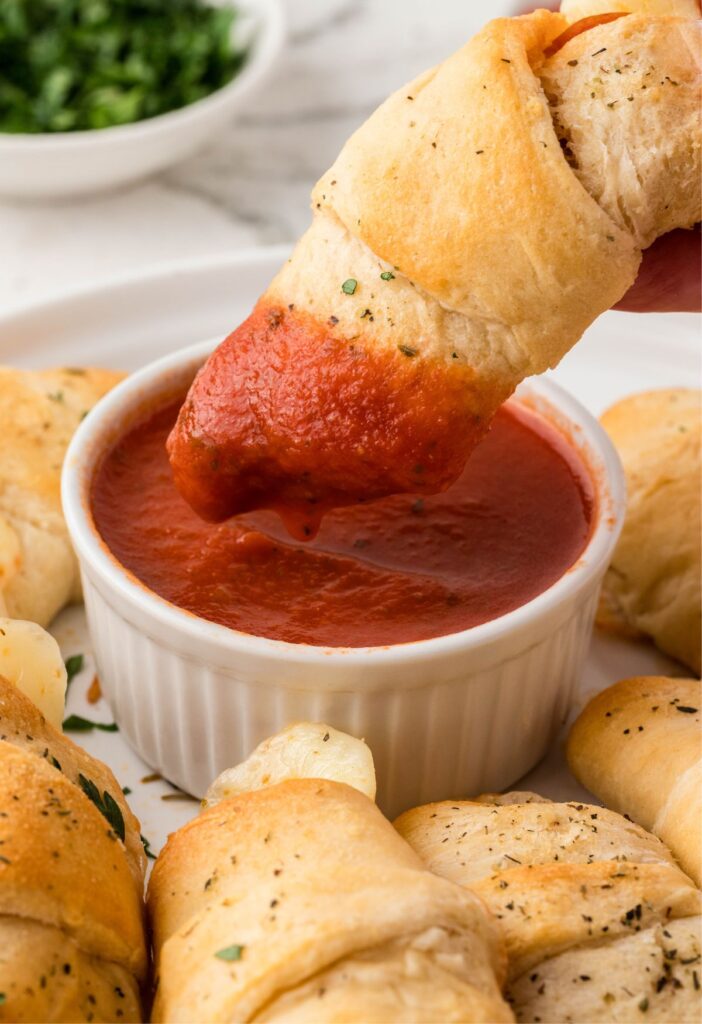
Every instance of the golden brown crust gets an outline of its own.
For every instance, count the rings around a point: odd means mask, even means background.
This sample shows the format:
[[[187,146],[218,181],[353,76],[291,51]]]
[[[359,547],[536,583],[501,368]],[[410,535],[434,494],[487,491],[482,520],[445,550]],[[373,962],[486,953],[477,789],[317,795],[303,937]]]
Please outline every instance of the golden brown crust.
[[[55,1024],[74,1024],[79,1021],[110,1024],[134,1024],[142,1020],[138,983],[132,974],[120,965],[94,957],[84,951],[61,930],[21,918],[0,915],[0,986],[5,1001],[0,1001],[0,1023],[5,1024],[35,1024],[39,1021]]]
[[[678,388],[644,392],[619,401],[600,418],[621,456],[627,480],[628,495],[625,525],[603,585],[598,624],[628,635],[648,634],[664,652],[684,662],[700,675],[702,650],[702,568],[701,469],[702,451],[701,406],[699,390]]]
[[[310,982],[322,988],[321,1020],[338,1019],[328,1015],[338,1002],[358,1008],[358,1019],[377,1019],[381,1009],[388,1021],[408,1018],[401,992],[415,1011],[432,1018],[434,1008],[453,998],[450,1020],[510,1020],[510,1013],[500,999],[494,975],[501,972],[500,950],[479,900],[463,900],[463,891],[423,870],[419,861],[367,797],[346,785],[323,780],[296,779],[219,803],[170,838],[154,869],[147,897],[153,923],[159,985],[154,1011],[155,1020],[193,1020],[206,1013],[209,1020],[280,1020],[282,996],[294,994],[295,1013],[310,1013]],[[407,987],[362,984],[371,963],[391,981],[407,978]],[[217,951],[236,946],[232,959],[217,958]],[[325,1005],[323,975],[330,986],[330,1009]],[[416,953],[417,975],[406,974]],[[435,981],[450,976],[441,995]],[[344,967],[343,977],[335,973],[337,963]]]
[[[23,693],[0,676],[0,994],[0,1021],[134,1021],[140,1019],[139,983],[146,980],[148,957],[145,943],[143,905],[144,852],[140,847],[139,826],[110,770],[56,731]]]
[[[446,308],[479,323],[494,324],[527,362],[527,373],[539,372],[556,363],[596,316],[619,298],[635,278],[640,256],[631,237],[619,229],[582,186],[564,158],[538,75],[544,47],[565,28],[561,16],[542,11],[528,17],[493,21],[451,58],[392,96],[348,142],[337,161],[316,187],[313,198],[322,210],[332,210],[352,234]]]
[[[467,1021],[483,1021],[488,1013],[496,1013],[500,1020],[512,1019],[506,1004],[488,1010],[482,991],[464,983],[452,967],[458,956],[472,956],[470,948],[462,950],[444,929],[430,928],[414,937],[404,935],[399,939],[349,955],[314,975],[303,984],[276,997],[255,1016],[254,1021],[269,1024],[327,1024],[331,1021],[363,1021],[369,1024],[402,1024],[409,1019],[430,1020],[462,1024]]]
[[[63,519],[60,501],[60,477],[64,454],[71,438],[82,418],[102,395],[121,379],[120,374],[98,369],[59,369],[36,372],[0,367],[0,435],[4,439],[0,463],[0,571],[0,599],[11,617],[28,619],[45,626],[66,603],[80,598],[80,584],[77,567]]]
[[[600,799],[652,831],[668,844],[684,869],[698,884],[702,884],[702,728],[702,684],[695,680],[684,680],[661,677],[635,677],[620,682],[599,694],[586,706],[571,730],[567,750],[569,764],[576,777]]]
[[[632,15],[595,27],[547,60],[544,53],[569,24],[562,15],[542,10],[523,17],[494,20],[450,58],[392,95],[354,135],[313,191],[313,224],[264,296],[261,305],[310,315],[313,333],[334,342],[323,349],[352,398],[327,419],[318,406],[310,412],[324,456],[304,471],[314,482],[312,497],[340,504],[360,497],[347,483],[338,493],[329,487],[336,463],[329,453],[344,452],[350,477],[361,480],[361,498],[413,489],[409,454],[391,460],[395,471],[388,476],[377,451],[366,461],[364,447],[343,445],[362,413],[365,380],[345,355],[409,355],[415,368],[429,366],[459,398],[445,426],[436,418],[442,436],[438,447],[462,468],[499,406],[525,377],[556,365],[592,321],[624,295],[636,278],[643,246],[672,227],[690,227],[702,217],[702,198],[696,185],[700,172],[699,83],[693,51],[700,31],[692,22]],[[258,483],[254,501],[276,505],[298,479],[285,458],[297,458],[298,431],[290,431],[285,417],[261,408],[256,397],[267,394],[256,369],[245,364],[231,379],[257,381],[240,403],[252,416],[255,445],[236,433],[212,404],[222,364],[215,355],[194,388],[188,414],[178,425],[177,475],[195,506],[222,515],[250,506],[252,478]],[[403,396],[397,413],[391,396],[379,404],[390,410],[383,437],[422,436],[428,432],[411,385],[417,375],[403,372],[390,382],[389,392]],[[296,400],[325,390],[307,378],[296,350],[274,352],[277,385]],[[208,467],[224,452],[228,494],[222,502],[212,472],[204,473],[190,452],[202,441]],[[226,426],[214,445],[206,425],[209,413]],[[590,80],[599,76],[602,51],[608,60],[606,88]],[[661,81],[648,92],[651,61]],[[629,103],[630,84],[637,83],[642,100]],[[187,488],[189,461],[196,471],[196,487]],[[245,339],[246,330],[225,342],[225,347]],[[434,490],[447,484],[444,478],[430,482]],[[261,496],[260,478],[270,487]]]
[[[619,1021],[695,1022],[699,1020],[699,1000],[696,994],[700,979],[700,962],[702,917],[683,918],[640,931],[622,935],[605,944],[575,948],[540,964],[536,971],[527,971],[510,984],[519,1022],[572,1020],[573,991],[577,992],[578,1019],[589,1023]]]
[[[0,754],[0,816],[3,834],[2,857],[0,864],[0,913],[26,918],[60,928],[86,952],[121,964],[144,979],[147,961],[142,927],[141,904],[120,842],[113,828],[86,795],[51,764],[33,754],[3,742]]]
[[[505,876],[493,876],[473,884],[471,888],[482,897],[501,923],[507,942],[511,978],[564,951],[589,942],[598,943],[664,923],[669,920],[698,915],[702,910],[700,894],[676,867],[656,864],[594,862],[590,864],[552,864],[540,866],[537,877],[531,866],[516,867],[508,872],[508,888],[502,888]],[[633,908],[635,914],[626,917]]]
[[[394,824],[400,833],[439,874],[465,885],[514,869],[519,865],[580,864],[589,860],[673,865],[673,858],[661,842],[638,825],[628,822],[617,813],[606,808],[580,803],[554,803],[544,799],[525,801],[523,792],[501,798],[491,794],[488,802],[441,802],[409,810],[399,817]]]
[[[664,844],[610,810],[579,803],[520,802],[525,794],[508,794],[503,798],[437,803],[405,812],[395,825],[429,868],[478,892],[501,923],[509,954],[509,998],[518,1020],[636,1020],[637,1015],[622,1016],[622,1005],[645,1003],[652,1019],[663,1020],[671,1005],[667,985],[675,986],[677,1021],[697,1021],[702,1005],[692,969],[699,951],[700,893],[674,863]],[[665,937],[670,923],[675,922],[691,958],[678,964],[674,947]],[[639,958],[657,947],[658,952],[645,972]],[[660,950],[661,935],[670,953],[667,958]],[[609,957],[599,951],[612,949]]]
[[[647,248],[655,238],[678,226],[691,227],[700,216],[700,180],[702,176],[700,136],[700,76],[702,72],[702,22],[691,20],[633,14],[578,35],[545,62],[539,74],[561,142],[573,173],[601,208],[641,248]],[[662,114],[674,105],[675,123],[671,124]]]
[[[71,782],[80,789],[80,777],[92,781],[102,795],[107,792],[119,807],[125,826],[125,850],[137,893],[142,895],[146,861],[140,835],[140,825],[127,803],[119,783],[106,765],[93,757],[50,724],[27,697],[0,675],[0,741],[37,756],[59,770]]]
[[[699,0],[562,0],[560,7],[561,14],[565,16],[570,23],[595,15],[605,14],[615,12],[633,12],[662,17],[673,16],[694,19],[700,17],[700,9]]]

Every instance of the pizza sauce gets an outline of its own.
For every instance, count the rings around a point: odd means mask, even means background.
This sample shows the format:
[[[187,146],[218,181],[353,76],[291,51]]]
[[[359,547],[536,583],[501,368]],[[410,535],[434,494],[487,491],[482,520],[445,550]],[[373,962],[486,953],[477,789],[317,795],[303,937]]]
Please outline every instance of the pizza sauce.
[[[477,382],[470,366],[424,359],[408,344],[389,352],[336,336],[334,327],[309,315],[261,300],[251,315],[208,358],[189,390],[167,443],[175,481],[186,500],[204,518],[217,522],[258,508],[278,511],[292,535],[303,540],[314,536],[329,509],[400,493],[437,493],[459,477],[468,452],[487,429],[487,418],[476,415],[477,391],[491,399],[486,382]],[[507,395],[507,391],[493,403],[496,408]]]
[[[435,496],[403,494],[328,511],[314,540],[292,538],[275,511],[248,512],[220,523],[205,522],[185,501],[174,482],[165,445],[184,399],[171,397],[151,406],[116,442],[97,467],[91,495],[94,524],[114,557],[141,583],[170,602],[198,616],[242,632],[295,643],[339,647],[391,645],[459,632],[518,608],[553,584],[576,562],[588,541],[593,517],[594,488],[583,461],[563,435],[539,415],[513,400],[502,407],[455,483]]]

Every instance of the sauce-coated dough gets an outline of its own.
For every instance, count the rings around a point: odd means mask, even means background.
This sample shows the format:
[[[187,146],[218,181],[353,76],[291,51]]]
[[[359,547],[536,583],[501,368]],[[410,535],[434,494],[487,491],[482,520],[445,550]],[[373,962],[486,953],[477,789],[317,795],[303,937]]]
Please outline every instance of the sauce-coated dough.
[[[700,24],[681,3],[681,18],[636,12],[588,29],[547,57],[545,53],[568,26],[565,16],[546,11],[491,22],[453,56],[392,95],[354,135],[313,191],[313,224],[257,306],[255,313],[220,346],[195,380],[170,440],[170,456],[180,490],[197,511],[214,520],[258,506],[294,511],[299,536],[313,533],[325,508],[402,491],[429,493],[444,488],[458,473],[497,409],[523,378],[557,364],[595,318],[622,297],[635,278],[644,246],[673,227],[690,227],[700,219]]]

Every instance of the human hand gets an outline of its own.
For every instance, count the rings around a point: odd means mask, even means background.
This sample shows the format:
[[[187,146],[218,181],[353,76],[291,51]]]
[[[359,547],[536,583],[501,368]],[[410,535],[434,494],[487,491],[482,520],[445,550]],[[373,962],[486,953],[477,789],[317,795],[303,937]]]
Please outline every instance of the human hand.
[[[697,312],[702,310],[702,267],[700,225],[692,230],[677,229],[658,238],[643,254],[643,259],[636,282],[614,308],[631,312]]]

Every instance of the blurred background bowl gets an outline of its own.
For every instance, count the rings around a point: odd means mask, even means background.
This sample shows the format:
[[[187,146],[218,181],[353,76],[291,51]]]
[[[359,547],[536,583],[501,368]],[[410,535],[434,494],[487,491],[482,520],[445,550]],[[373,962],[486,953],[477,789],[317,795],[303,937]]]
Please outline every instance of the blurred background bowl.
[[[240,14],[235,27],[237,38],[249,40],[249,53],[245,64],[229,82],[206,97],[184,107],[130,124],[84,131],[25,134],[0,133],[0,193],[20,198],[58,198],[96,192],[127,184],[162,170],[184,159],[203,146],[244,107],[254,91],[265,79],[273,68],[282,48],[285,35],[285,21],[279,0],[226,0],[219,1],[235,5]]]

